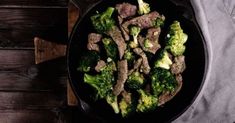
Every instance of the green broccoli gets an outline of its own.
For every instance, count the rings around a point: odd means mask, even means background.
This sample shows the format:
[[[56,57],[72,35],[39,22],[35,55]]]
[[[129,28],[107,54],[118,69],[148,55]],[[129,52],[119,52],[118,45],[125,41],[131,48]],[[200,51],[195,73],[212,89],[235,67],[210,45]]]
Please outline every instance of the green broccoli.
[[[158,67],[166,69],[170,69],[170,66],[172,63],[171,59],[170,59],[167,51],[166,50],[162,50],[159,55],[158,59],[156,60],[154,64],[155,64],[155,68],[159,68]]]
[[[106,11],[100,14],[101,13],[94,14],[96,15],[91,16],[91,20],[94,28],[100,33],[103,33],[110,30],[114,25],[115,24],[115,20],[111,17],[115,9],[116,8],[110,7],[108,7]]]
[[[173,24],[171,24],[169,32],[167,35],[166,39],[167,41],[166,45],[166,49],[170,51],[174,56],[178,56],[183,54],[185,51],[186,47],[184,46],[184,42],[185,44],[188,38],[188,35],[184,33],[182,28],[181,27],[179,22],[178,21],[174,21]]]
[[[172,73],[168,70],[159,68],[155,69],[154,70],[151,74],[151,85],[153,93],[155,96],[159,96],[162,92],[170,91],[170,92],[174,91],[175,88],[177,84],[177,82],[175,78]]]
[[[113,60],[117,60],[118,52],[117,46],[115,42],[110,38],[103,38],[102,41],[104,45],[104,47],[106,51],[107,57],[109,57]]]
[[[138,90],[139,95],[140,93],[140,98],[139,98],[137,107],[136,111],[139,112],[147,112],[155,110],[157,106],[158,102],[158,98],[153,95],[150,94],[145,92],[146,91],[139,89],[141,90]]]
[[[124,95],[119,103],[119,107],[121,112],[122,117],[126,117],[130,116],[130,113],[131,115],[134,111],[135,113],[136,108],[136,104],[137,104],[134,97],[133,97],[131,93],[128,93],[125,98]],[[129,99],[128,101],[126,100]]]
[[[124,60],[125,58],[128,62],[128,64],[132,64],[134,62],[135,58],[135,56],[133,52],[128,48],[125,52],[124,55]]]
[[[162,18],[157,18],[154,23],[154,26],[157,27],[162,27],[164,25],[164,21],[166,21]]]
[[[77,70],[81,72],[88,72],[92,69],[90,68],[94,68],[97,63],[98,60],[100,60],[100,58],[99,54],[95,51],[88,51],[84,52],[81,56],[81,57],[79,61]]]
[[[130,29],[130,34],[133,38],[133,42],[130,42],[130,47],[132,48],[136,48],[138,45],[138,39],[137,39],[140,32],[141,32],[141,28],[137,26],[131,26]]]
[[[144,78],[143,73],[142,75],[139,71],[135,71],[130,75],[129,75],[126,83],[129,88],[134,89],[139,89],[143,86],[144,82]]]
[[[138,13],[141,15],[146,14],[150,12],[150,8],[149,4],[145,2],[142,0],[138,0]]]
[[[88,84],[94,88],[97,92],[96,99],[98,98],[102,98],[100,99],[107,97],[107,96],[112,90],[113,85],[114,81],[113,70],[113,66],[112,64],[108,64],[108,65],[101,69],[101,73],[96,75],[90,75],[86,73],[84,75],[84,82]]]
[[[149,39],[145,39],[144,42],[144,48],[149,48],[153,47],[153,45],[150,41]]]
[[[120,112],[117,99],[117,95],[116,97],[111,91],[111,93],[107,95],[106,99],[107,103],[111,106],[116,114],[118,114]]]

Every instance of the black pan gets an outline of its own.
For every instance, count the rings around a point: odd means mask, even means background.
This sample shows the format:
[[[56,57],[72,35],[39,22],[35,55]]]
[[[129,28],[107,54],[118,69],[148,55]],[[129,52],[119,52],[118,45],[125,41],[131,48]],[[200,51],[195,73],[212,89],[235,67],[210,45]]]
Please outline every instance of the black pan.
[[[69,46],[67,51],[69,78],[73,89],[77,97],[80,101],[80,108],[87,116],[95,118],[96,122],[130,122],[134,121],[143,122],[168,122],[173,120],[179,116],[194,102],[204,83],[205,78],[207,74],[208,66],[208,55],[207,44],[203,37],[200,29],[195,18],[193,10],[189,2],[181,2],[165,0],[144,0],[150,4],[152,10],[155,10],[162,14],[166,16],[166,22],[165,24],[167,28],[173,20],[179,20],[183,29],[188,35],[188,40],[186,44],[187,49],[185,53],[187,69],[183,74],[183,85],[181,90],[173,99],[166,103],[163,107],[159,107],[153,112],[145,114],[137,114],[125,119],[121,118],[121,116],[114,113],[111,108],[101,101],[94,103],[89,97],[89,93],[91,93],[91,88],[83,83],[83,78],[82,74],[77,71],[78,64],[79,58],[86,48],[87,40],[87,36],[89,33],[94,31],[91,24],[90,20],[90,16],[94,14],[97,10],[99,11],[103,11],[109,6],[114,6],[118,3],[127,2],[136,4],[136,0],[103,0],[89,4],[83,0],[74,0],[80,7],[82,14],[80,18],[74,27],[73,31],[69,40]]]

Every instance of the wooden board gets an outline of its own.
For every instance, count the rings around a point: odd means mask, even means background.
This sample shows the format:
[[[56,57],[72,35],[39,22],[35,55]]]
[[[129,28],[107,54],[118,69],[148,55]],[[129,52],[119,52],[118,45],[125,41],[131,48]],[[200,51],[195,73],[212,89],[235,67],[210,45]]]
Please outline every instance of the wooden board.
[[[3,7],[14,7],[29,6],[39,6],[37,7],[42,8],[44,6],[48,6],[52,7],[50,6],[63,7],[67,7],[68,1],[69,0],[9,0],[11,1],[7,0],[2,0],[0,1],[0,5],[1,9]]]

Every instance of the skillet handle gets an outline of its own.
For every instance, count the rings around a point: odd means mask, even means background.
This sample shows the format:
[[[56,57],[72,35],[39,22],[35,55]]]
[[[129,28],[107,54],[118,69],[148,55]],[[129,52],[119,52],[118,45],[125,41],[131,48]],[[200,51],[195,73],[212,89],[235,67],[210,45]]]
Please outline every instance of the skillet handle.
[[[72,4],[73,2],[78,9],[79,7],[79,13],[81,18],[92,6],[93,6],[97,3],[101,1],[102,0],[71,0],[72,2]]]

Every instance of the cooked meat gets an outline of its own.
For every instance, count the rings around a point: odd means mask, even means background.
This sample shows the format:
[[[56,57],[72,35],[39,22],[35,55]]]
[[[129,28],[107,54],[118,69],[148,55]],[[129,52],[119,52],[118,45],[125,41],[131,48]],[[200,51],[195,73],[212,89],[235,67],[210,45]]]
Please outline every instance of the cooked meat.
[[[142,65],[140,67],[140,71],[143,71],[143,73],[148,74],[149,74],[151,68],[150,68],[146,54],[145,54],[141,48],[135,48],[133,51],[138,55],[142,57]]]
[[[99,52],[100,50],[99,45],[95,43],[88,43],[87,46],[88,50],[92,50],[97,51]]]
[[[142,29],[149,28],[154,26],[154,21],[158,18],[164,18],[164,16],[159,15],[159,13],[155,11],[152,12],[148,14],[137,17],[123,23],[122,25],[125,30],[125,31],[129,33],[129,31],[128,27],[131,25],[136,25],[140,27]]]
[[[134,66],[133,69],[129,70],[128,75],[131,75],[136,69],[137,71],[138,67],[139,69],[142,63],[142,58],[139,58],[138,60],[134,62]]]
[[[99,45],[95,43],[97,43],[101,40],[102,36],[101,34],[94,33],[90,33],[88,36],[88,41],[87,46],[88,50],[92,50],[97,51],[99,52],[100,50]]]
[[[121,93],[123,97],[128,104],[131,104],[131,93],[128,93],[128,92],[124,90],[125,91],[121,91],[123,92]]]
[[[119,54],[120,59],[122,59],[123,56],[126,49],[126,45],[125,41],[122,36],[121,32],[117,26],[114,26],[111,30],[106,33],[114,40],[114,41],[117,45],[118,46]]]
[[[159,96],[159,99],[158,102],[159,100],[158,105],[160,106],[164,104],[173,98],[181,89],[183,82],[182,83],[182,78],[181,74],[178,74],[177,76],[176,74],[177,86],[174,91],[175,92],[170,93],[172,92],[166,92]]]
[[[91,44],[95,43],[99,43],[97,42],[101,41],[102,35],[100,34],[94,33],[90,33],[88,36],[88,43],[93,43]]]
[[[179,74],[183,72],[186,68],[185,59],[186,58],[182,55],[183,56],[179,56],[174,58],[174,62],[171,66],[171,72],[174,74]]]
[[[136,6],[129,3],[121,3],[123,4],[118,4],[117,3],[116,8],[119,14],[122,18],[128,18],[126,17],[134,16],[136,14],[137,8]]]
[[[121,60],[123,61],[118,61],[117,65],[118,67],[118,79],[115,85],[114,86],[113,92],[115,96],[116,94],[116,96],[119,95],[124,89],[124,85],[126,81],[128,76],[127,77],[128,67],[127,60]]]
[[[130,38],[129,34],[126,32],[122,26],[123,18],[122,19],[119,15],[118,17],[119,26],[120,28],[122,33],[125,40],[126,41],[128,41]]]
[[[106,66],[106,65],[105,61],[101,60],[99,60],[95,68],[96,71],[98,72],[102,71],[100,70]]]

